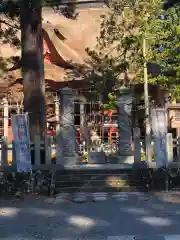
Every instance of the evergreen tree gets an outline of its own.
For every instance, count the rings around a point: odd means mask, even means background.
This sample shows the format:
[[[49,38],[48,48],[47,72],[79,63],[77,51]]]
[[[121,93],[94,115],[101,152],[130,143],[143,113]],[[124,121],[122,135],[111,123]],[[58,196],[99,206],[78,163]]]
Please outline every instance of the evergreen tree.
[[[8,41],[12,44],[17,45],[16,31],[21,30],[21,31],[22,67],[23,87],[24,91],[24,107],[25,111],[29,113],[30,125],[30,131],[31,139],[34,139],[35,135],[43,136],[46,125],[45,93],[44,69],[43,62],[44,64],[43,53],[42,24],[42,6],[49,6],[53,7],[58,6],[61,2],[61,0],[57,1],[51,0],[16,0],[10,1],[0,0],[0,11],[6,18],[5,24],[9,26],[8,30],[5,33],[1,28],[0,35],[1,40]],[[73,9],[70,3],[62,13],[65,16],[69,18],[75,18],[74,12],[76,11],[74,3],[73,5]],[[15,20],[16,23],[11,26],[9,24],[9,20]],[[0,59],[0,65],[5,67],[3,59]],[[3,19],[0,21],[4,21]]]
[[[179,96],[179,87],[176,83],[180,72],[179,66],[180,56],[179,45],[180,33],[179,29],[180,23],[180,9],[178,5],[168,9],[164,9],[162,1],[158,0],[120,0],[112,2],[109,11],[102,16],[101,21],[101,28],[100,35],[97,40],[97,46],[96,50],[87,49],[88,53],[92,57],[95,68],[93,75],[96,76],[95,80],[92,82],[95,88],[98,89],[103,96],[105,87],[109,91],[115,91],[121,84],[130,85],[137,83],[143,83],[143,65],[144,61],[147,61],[149,66],[155,66],[155,70],[149,72],[149,82],[157,83],[171,90],[174,95]],[[144,59],[143,52],[143,39],[146,39],[147,46],[146,49],[146,59]],[[107,91],[105,96],[105,97],[109,96]]]
[[[180,74],[180,6],[176,5],[167,9],[151,27],[151,33],[156,36],[150,57],[150,61],[156,63],[160,66],[160,74],[156,77],[150,79],[154,83],[159,84],[164,87],[171,90],[172,95],[179,101],[180,99],[180,88],[179,84]]]
[[[23,79],[24,99],[24,108],[26,112],[28,112],[30,124],[30,133],[31,139],[34,139],[35,135],[43,136],[44,131],[46,128],[45,124],[46,124],[45,94],[44,68],[43,48],[42,29],[42,5],[41,0],[20,0],[20,19],[21,37],[22,59],[22,75]]]

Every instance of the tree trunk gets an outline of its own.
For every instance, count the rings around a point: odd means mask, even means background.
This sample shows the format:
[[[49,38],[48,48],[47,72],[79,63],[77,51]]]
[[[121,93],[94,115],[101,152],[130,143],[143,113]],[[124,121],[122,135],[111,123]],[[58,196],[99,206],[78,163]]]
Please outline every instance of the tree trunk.
[[[42,28],[42,13],[41,0],[21,0],[21,12],[20,16],[21,30],[22,59],[22,70],[24,93],[24,107],[25,111],[29,114],[30,132],[30,136],[33,141],[35,135],[39,135],[42,137],[44,133],[46,121],[45,106],[45,92],[44,69],[43,49]]]

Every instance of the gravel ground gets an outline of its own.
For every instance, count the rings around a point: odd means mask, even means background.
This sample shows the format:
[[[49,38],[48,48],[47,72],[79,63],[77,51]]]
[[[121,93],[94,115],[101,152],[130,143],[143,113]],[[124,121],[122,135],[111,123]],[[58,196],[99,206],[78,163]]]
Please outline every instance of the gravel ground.
[[[180,229],[179,225],[180,221],[180,192],[175,192],[171,193],[160,193],[146,194],[144,198],[132,195],[128,195],[128,199],[108,199],[105,201],[89,202],[83,203],[61,202],[59,196],[53,199],[42,197],[29,197],[20,200],[14,199],[5,200],[1,199],[0,202],[0,239],[9,240],[13,240],[20,239],[24,240],[45,239],[49,240],[52,239],[76,239],[80,238],[85,239],[104,239],[108,236],[133,235],[142,236],[145,238],[115,238],[130,240],[134,239],[143,240],[179,239],[180,240],[180,236],[177,238],[164,238],[165,235],[176,235],[180,234]]]

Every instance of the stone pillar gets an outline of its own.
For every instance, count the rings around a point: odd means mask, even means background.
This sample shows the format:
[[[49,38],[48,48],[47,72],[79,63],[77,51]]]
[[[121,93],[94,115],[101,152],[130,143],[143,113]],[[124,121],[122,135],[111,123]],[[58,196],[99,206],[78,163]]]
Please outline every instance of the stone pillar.
[[[63,88],[60,92],[60,132],[62,137],[63,145],[63,156],[66,157],[70,157],[75,155],[76,153],[76,132],[74,122],[74,94],[72,89],[68,88]]]
[[[127,156],[132,155],[131,145],[132,137],[131,123],[131,119],[132,113],[131,115],[132,105],[132,101],[133,99],[132,94],[132,90],[128,88],[124,87],[122,87],[119,92],[119,97],[117,97],[116,103],[118,111],[118,118],[119,138],[119,155],[122,156]],[[132,162],[132,159],[129,161]]]
[[[74,122],[74,93],[72,89],[68,88],[64,88],[60,90],[60,96],[59,94],[60,100],[60,127],[59,136],[57,136],[57,148],[61,148],[62,149],[57,149],[58,153],[58,163],[62,164],[64,166],[77,164],[77,160],[79,161],[77,157],[76,146],[76,132]]]

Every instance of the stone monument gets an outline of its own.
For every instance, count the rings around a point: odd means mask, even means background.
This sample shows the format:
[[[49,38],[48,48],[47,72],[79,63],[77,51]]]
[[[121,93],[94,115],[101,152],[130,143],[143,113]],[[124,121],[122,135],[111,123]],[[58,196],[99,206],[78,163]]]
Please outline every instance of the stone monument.
[[[131,143],[132,138],[131,123],[131,118],[132,114],[131,113],[132,107],[133,93],[132,89],[122,86],[119,90],[119,96],[117,97],[116,104],[118,111],[118,119],[119,139],[119,156],[120,162],[129,163],[133,163],[134,161],[134,157],[132,156]]]
[[[58,163],[65,165],[76,164],[76,149],[77,151],[76,142],[76,132],[74,122],[74,93],[72,89],[68,88],[64,88],[59,91],[60,102],[60,128],[59,133],[57,137],[57,153]]]

